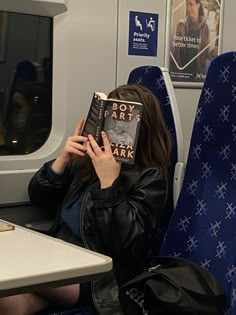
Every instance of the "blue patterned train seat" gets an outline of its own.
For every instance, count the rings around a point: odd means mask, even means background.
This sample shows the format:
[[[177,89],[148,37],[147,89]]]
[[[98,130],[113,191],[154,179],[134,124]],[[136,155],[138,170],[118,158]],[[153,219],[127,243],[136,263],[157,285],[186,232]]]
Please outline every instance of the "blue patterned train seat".
[[[167,214],[165,219],[161,222],[156,234],[156,237],[153,238],[153,246],[154,254],[158,254],[160,245],[162,242],[169,220],[177,201],[180,192],[184,174],[184,154],[182,130],[178,108],[173,86],[167,69],[154,66],[147,65],[145,66],[141,66],[134,69],[129,73],[128,84],[132,84],[134,83],[143,85],[152,91],[155,96],[159,99],[163,115],[167,126],[170,132],[172,139],[172,154],[171,158],[172,168],[170,177],[169,194],[166,212]]]
[[[175,106],[176,105],[172,103],[176,100],[171,100],[165,79],[163,71],[164,70],[157,66],[141,66],[134,69],[130,72],[128,80],[128,84],[136,83],[141,84],[145,86],[151,90],[153,94],[157,96],[161,103],[161,107],[164,118],[170,132],[172,136],[173,144],[172,156],[175,163],[178,161],[178,154],[181,155],[181,149],[180,147],[178,151],[177,144],[177,136],[176,125],[173,112]],[[183,157],[181,156],[180,159]]]
[[[159,100],[161,104],[161,109],[167,126],[172,138],[172,159],[173,173],[171,177],[171,192],[173,199],[173,208],[175,208],[181,189],[183,180],[185,167],[184,162],[184,155],[183,136],[182,129],[178,107],[173,86],[171,79],[169,75],[168,69],[155,66],[145,65],[147,66],[141,66],[134,69],[130,72],[128,80],[128,84],[136,83],[144,85],[148,88],[156,95]]]
[[[195,118],[185,176],[180,196],[161,249],[161,255],[181,256],[197,263],[211,272],[223,286],[226,292],[227,304],[225,315],[236,315],[236,52],[227,52],[214,59],[210,65],[200,98]]]

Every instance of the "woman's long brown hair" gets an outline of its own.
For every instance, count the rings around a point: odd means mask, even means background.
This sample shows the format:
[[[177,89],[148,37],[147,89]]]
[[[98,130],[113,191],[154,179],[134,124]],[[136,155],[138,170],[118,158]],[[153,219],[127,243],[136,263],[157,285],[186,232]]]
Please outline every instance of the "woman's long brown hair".
[[[123,85],[115,89],[108,94],[108,98],[140,102],[143,104],[143,110],[140,124],[140,128],[134,167],[141,170],[150,167],[156,166],[161,168],[164,176],[167,188],[168,188],[170,163],[171,145],[171,139],[162,114],[159,101],[150,90],[143,86],[138,84],[134,84],[130,85]],[[84,165],[84,174],[91,178],[94,174],[94,172],[91,161],[87,158],[83,159],[79,158],[79,163]]]
[[[167,182],[168,182],[168,170],[170,166],[170,162],[171,142],[169,133],[162,114],[159,101],[150,90],[143,86],[136,84],[126,85],[121,86],[109,93],[108,98],[112,98],[140,102],[143,104],[143,111],[141,119],[139,135],[135,160],[135,166],[139,169],[144,169],[150,167],[156,166],[160,167]]]

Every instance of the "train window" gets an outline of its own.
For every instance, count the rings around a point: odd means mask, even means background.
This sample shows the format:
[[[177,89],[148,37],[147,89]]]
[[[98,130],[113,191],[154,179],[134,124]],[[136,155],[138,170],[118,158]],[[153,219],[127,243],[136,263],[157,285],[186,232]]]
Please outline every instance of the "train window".
[[[31,153],[39,149],[46,141],[49,135],[51,128],[52,104],[52,62],[53,22],[52,18],[32,15],[0,11],[0,155],[14,155]]]

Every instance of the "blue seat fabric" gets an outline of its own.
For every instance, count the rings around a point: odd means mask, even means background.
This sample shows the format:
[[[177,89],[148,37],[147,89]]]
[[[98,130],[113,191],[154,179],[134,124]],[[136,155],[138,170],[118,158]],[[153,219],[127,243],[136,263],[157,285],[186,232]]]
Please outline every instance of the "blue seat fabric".
[[[225,289],[227,303],[224,315],[236,315],[236,52],[227,52],[214,59],[210,65],[200,98],[195,119],[184,181],[177,205],[170,222],[160,253],[161,255],[182,256],[194,262],[209,270],[215,276]]]
[[[171,167],[170,172],[168,194],[167,202],[166,206],[165,217],[160,221],[155,234],[152,239],[151,249],[149,255],[151,257],[159,254],[160,247],[162,243],[169,221],[173,211],[173,186],[174,168],[178,158],[176,130],[169,96],[167,90],[166,85],[161,68],[157,66],[141,66],[132,70],[129,75],[127,84],[141,84],[146,87],[153,92],[160,102],[160,104],[163,115],[165,121],[169,131],[172,138]]]
[[[141,66],[134,69],[130,72],[127,84],[134,84],[134,83],[143,85],[152,91],[154,95],[158,98],[161,104],[161,109],[166,123],[172,137],[173,148],[172,149],[172,162],[175,164],[177,161],[177,145],[176,130],[172,110],[169,96],[167,92],[166,85],[163,76],[161,68],[157,66]]]

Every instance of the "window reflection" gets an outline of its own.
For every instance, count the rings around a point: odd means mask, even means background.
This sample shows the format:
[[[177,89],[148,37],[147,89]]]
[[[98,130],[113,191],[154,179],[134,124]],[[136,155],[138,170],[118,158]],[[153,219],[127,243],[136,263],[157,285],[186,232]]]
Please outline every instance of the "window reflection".
[[[51,122],[51,111],[48,110],[51,105],[51,88],[46,82],[23,82],[15,85],[14,86],[11,92],[9,108],[9,112],[7,116],[6,131],[6,143],[8,148],[11,148],[11,153],[16,154],[20,153],[25,154],[32,152],[38,149],[47,139]]]
[[[46,142],[51,129],[52,97],[52,24],[51,18],[42,17],[22,14],[8,13],[8,29],[7,52],[5,62],[0,64],[0,155],[28,154],[37,150]],[[24,47],[22,47],[22,43],[18,38],[24,38]]]

